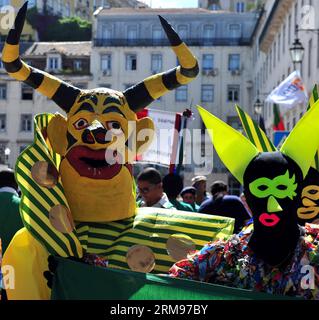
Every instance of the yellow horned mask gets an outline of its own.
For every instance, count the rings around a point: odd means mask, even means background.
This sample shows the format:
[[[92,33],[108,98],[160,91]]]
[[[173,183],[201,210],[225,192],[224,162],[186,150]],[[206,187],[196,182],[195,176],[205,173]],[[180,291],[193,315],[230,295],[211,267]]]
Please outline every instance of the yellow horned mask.
[[[181,65],[166,72],[154,75],[122,92],[104,88],[100,88],[89,90],[83,90],[73,86],[47,73],[32,67],[21,60],[19,53],[19,42],[26,15],[27,7],[27,1],[18,12],[13,29],[9,33],[2,54],[2,60],[5,68],[10,76],[29,85],[40,93],[52,100],[67,113],[67,118],[57,113],[49,122],[46,132],[50,144],[55,152],[61,155],[62,160],[59,168],[59,172],[69,206],[75,221],[100,222],[105,222],[123,219],[133,216],[135,211],[135,198],[132,186],[132,161],[135,155],[143,152],[149,145],[152,139],[153,123],[149,118],[137,119],[136,113],[166,93],[193,80],[198,75],[198,64],[196,59],[167,21],[159,16],[163,28]],[[148,139],[141,142],[137,138],[140,131],[148,129]],[[130,148],[131,144],[135,146],[135,154]],[[134,122],[134,126],[129,125]]]

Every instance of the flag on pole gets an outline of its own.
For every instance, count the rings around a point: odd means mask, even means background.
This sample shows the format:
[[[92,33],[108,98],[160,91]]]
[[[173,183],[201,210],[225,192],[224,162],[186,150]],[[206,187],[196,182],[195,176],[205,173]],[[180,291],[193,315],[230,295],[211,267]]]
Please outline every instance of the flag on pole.
[[[176,114],[176,117],[180,116],[179,117],[179,121],[176,120],[175,131],[176,129],[176,141],[174,141],[173,148],[175,147],[175,153],[174,150],[173,150],[171,158],[170,171],[170,173],[174,173],[178,175],[179,175],[181,170],[183,166],[184,155],[185,135],[185,130],[187,127],[188,121],[193,115],[192,111],[189,109],[185,109],[181,116],[181,114]]]
[[[280,112],[280,108],[279,108],[278,104],[274,104],[273,107],[274,118],[273,129],[275,131],[285,131],[285,128],[282,116]]]
[[[180,136],[182,124],[183,123],[181,114],[177,113],[176,115],[175,122],[173,142],[171,155],[170,159],[169,172],[171,173],[175,173],[175,167],[178,162],[180,151],[180,142],[181,138]]]
[[[308,100],[307,94],[300,75],[300,72],[297,70],[292,73],[271,92],[266,99],[266,101],[272,103],[281,105],[287,108],[291,108],[298,104],[306,104]]]

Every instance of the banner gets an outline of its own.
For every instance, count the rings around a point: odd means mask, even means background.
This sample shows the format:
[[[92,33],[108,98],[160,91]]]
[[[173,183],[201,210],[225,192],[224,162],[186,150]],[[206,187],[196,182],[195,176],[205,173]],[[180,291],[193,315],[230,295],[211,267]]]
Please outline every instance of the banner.
[[[292,73],[271,92],[266,99],[266,102],[274,103],[279,104],[287,108],[291,108],[298,104],[306,104],[308,100],[307,94],[302,82],[301,76],[299,71],[295,71]]]
[[[151,110],[147,109],[143,111],[143,116],[148,116],[153,120],[155,127],[155,132],[154,139],[152,143],[148,149],[138,160],[143,161],[157,163],[169,166],[171,163],[171,158],[175,159],[178,152],[178,134],[179,128],[175,128],[176,123],[181,123],[181,114],[170,112],[158,110]],[[171,155],[174,151],[175,157]]]
[[[55,258],[57,265],[53,282],[52,294],[51,299],[56,300],[143,300],[248,300],[284,300],[297,299],[286,296],[272,295],[263,293],[200,282],[187,280],[170,278],[166,276],[107,268],[96,267],[66,259],[60,258]]]

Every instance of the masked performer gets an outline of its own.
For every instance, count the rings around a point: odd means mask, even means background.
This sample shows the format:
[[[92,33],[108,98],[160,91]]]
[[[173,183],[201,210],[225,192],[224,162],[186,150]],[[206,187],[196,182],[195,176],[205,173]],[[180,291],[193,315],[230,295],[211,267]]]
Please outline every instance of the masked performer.
[[[317,223],[319,220],[319,171],[316,169],[318,161],[317,159],[318,155],[318,150],[315,156],[314,166],[311,167],[301,185],[301,193],[297,194],[298,208],[297,210],[298,220],[299,225],[305,225],[305,223]],[[277,149],[263,131],[254,121],[251,117],[238,106],[235,106],[243,127],[249,140],[255,145],[260,152],[265,151],[265,152],[276,151]]]
[[[18,12],[15,22],[14,28],[10,31],[3,49],[2,58],[5,67],[10,76],[31,86],[40,93],[52,100],[66,112],[67,116],[49,114],[37,115],[35,119],[35,134],[34,143],[21,154],[16,164],[16,177],[22,193],[20,211],[25,228],[17,233],[10,244],[3,259],[3,265],[12,265],[15,270],[15,289],[7,290],[8,299],[50,299],[50,292],[42,273],[48,269],[47,260],[49,254],[64,257],[74,257],[96,265],[136,270],[136,266],[129,264],[128,258],[137,245],[144,245],[143,249],[147,254],[149,265],[140,262],[138,271],[151,272],[167,272],[174,261],[169,257],[165,246],[170,236],[176,233],[183,233],[192,238],[198,248],[217,235],[223,237],[231,234],[233,227],[233,220],[220,217],[203,217],[199,214],[177,214],[168,210],[136,211],[135,194],[132,172],[132,163],[136,154],[132,151],[134,144],[139,155],[151,144],[154,123],[148,118],[137,119],[136,113],[166,93],[193,80],[198,73],[198,64],[196,59],[165,19],[160,17],[161,23],[180,62],[180,66],[166,72],[152,76],[123,92],[116,91],[106,88],[99,88],[91,90],[81,90],[49,74],[28,65],[19,57],[19,39],[24,24],[27,7],[27,2]]]
[[[317,120],[319,116],[319,101],[309,110],[297,124],[281,147],[280,151],[266,152],[260,152],[248,139],[225,123],[199,106],[199,111],[206,127],[212,131],[214,146],[219,156],[230,171],[244,186],[247,203],[251,209],[253,216],[253,231],[249,228],[234,236],[227,241],[217,241],[209,243],[188,259],[182,260],[175,264],[170,271],[171,276],[203,281],[241,288],[250,289],[276,294],[284,294],[298,296],[311,299],[319,299],[318,286],[318,239],[319,229],[317,225],[307,223],[305,227],[298,226],[297,208],[298,204],[297,197],[301,190],[301,184],[309,169],[319,144],[319,124]]]

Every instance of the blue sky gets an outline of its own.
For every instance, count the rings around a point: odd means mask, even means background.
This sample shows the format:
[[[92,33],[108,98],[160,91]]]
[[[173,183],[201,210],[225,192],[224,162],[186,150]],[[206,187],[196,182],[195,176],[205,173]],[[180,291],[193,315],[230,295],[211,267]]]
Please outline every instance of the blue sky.
[[[198,3],[198,0],[139,0],[144,2],[149,5],[150,5],[154,8],[182,8],[197,7]]]

